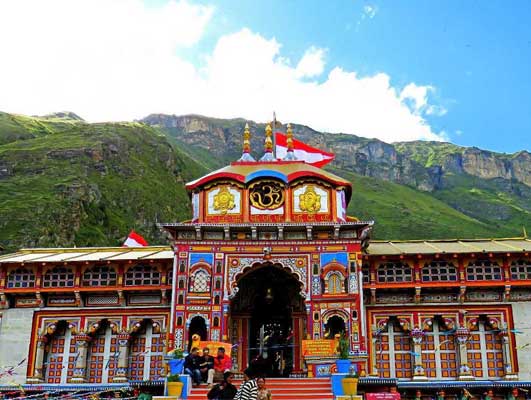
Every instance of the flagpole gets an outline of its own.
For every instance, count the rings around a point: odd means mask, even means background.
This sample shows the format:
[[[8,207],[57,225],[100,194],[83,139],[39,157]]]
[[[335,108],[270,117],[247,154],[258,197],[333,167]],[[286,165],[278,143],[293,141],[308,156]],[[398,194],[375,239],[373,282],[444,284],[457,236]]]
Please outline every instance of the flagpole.
[[[276,114],[277,113],[273,112],[273,136],[272,134],[273,147],[272,151],[273,155],[273,158],[276,162]]]

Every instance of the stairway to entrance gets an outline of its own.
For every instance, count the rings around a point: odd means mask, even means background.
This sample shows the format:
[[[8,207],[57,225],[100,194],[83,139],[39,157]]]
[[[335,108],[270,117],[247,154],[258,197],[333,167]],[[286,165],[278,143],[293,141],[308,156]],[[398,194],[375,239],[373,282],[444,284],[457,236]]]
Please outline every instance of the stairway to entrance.
[[[268,378],[266,384],[268,388],[272,393],[273,400],[334,400],[331,387],[331,382],[329,378]],[[192,389],[189,400],[203,400],[207,399],[208,390],[205,385]],[[243,381],[239,380],[233,382],[237,388]]]

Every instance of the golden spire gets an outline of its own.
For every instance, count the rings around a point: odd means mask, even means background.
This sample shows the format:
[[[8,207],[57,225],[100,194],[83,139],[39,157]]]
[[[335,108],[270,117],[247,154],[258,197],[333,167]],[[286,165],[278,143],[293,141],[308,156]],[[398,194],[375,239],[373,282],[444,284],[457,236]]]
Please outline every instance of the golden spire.
[[[265,153],[260,160],[261,161],[275,161],[273,156],[272,153],[273,149],[272,132],[271,124],[269,122],[266,127],[265,132],[266,136],[264,145],[265,151]]]
[[[293,151],[293,133],[291,128],[291,124],[288,123],[287,128],[287,151]]]
[[[244,129],[243,138],[243,144],[242,155],[238,161],[243,162],[252,162],[256,161],[252,156],[250,153],[251,152],[250,139],[251,136],[249,126],[247,122]]]
[[[293,136],[293,132],[291,126],[288,122],[286,134],[287,138],[287,152],[285,157],[284,158],[285,161],[293,161],[297,160],[297,159],[294,153]]]
[[[243,153],[250,153],[251,148],[250,147],[250,132],[248,123],[247,122],[244,129],[243,142]]]

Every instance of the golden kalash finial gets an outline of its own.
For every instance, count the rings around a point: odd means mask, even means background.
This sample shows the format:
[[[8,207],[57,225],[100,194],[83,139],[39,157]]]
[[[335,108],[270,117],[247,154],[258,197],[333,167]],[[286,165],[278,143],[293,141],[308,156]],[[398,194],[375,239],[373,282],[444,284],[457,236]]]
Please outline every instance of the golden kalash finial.
[[[251,136],[249,126],[247,122],[244,129],[243,140],[243,148],[242,155],[238,161],[254,162],[255,160],[250,153],[251,152],[250,139]]]
[[[272,128],[270,124],[268,123],[265,130],[266,136],[264,145],[265,149],[265,152],[260,161],[275,161],[273,154]]]
[[[285,157],[284,158],[285,161],[293,161],[297,160],[297,159],[294,153],[293,136],[293,132],[291,126],[288,122],[286,134],[287,138],[287,153]]]

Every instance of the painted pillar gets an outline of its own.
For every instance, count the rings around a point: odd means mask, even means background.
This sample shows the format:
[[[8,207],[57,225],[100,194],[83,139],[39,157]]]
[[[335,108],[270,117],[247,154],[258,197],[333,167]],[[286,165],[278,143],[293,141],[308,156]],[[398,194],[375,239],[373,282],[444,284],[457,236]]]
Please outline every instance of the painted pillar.
[[[424,336],[424,332],[420,328],[416,327],[410,333],[412,339],[413,345],[414,367],[414,373],[413,380],[425,380],[427,379],[423,365],[422,360],[422,340]]]
[[[458,347],[459,361],[459,369],[458,380],[470,380],[474,379],[471,373],[471,370],[468,363],[468,356],[466,344],[470,333],[469,329],[465,327],[459,327],[456,331],[456,335]]]
[[[89,343],[92,338],[88,335],[83,333],[77,335],[74,337],[77,348],[77,353],[73,375],[71,379],[71,383],[85,383],[86,381],[85,373],[86,375],[87,357]]]
[[[377,354],[376,350],[378,341],[378,336],[379,332],[377,326],[373,325],[371,328],[372,333],[371,337],[370,356],[371,363],[370,367],[370,371],[369,375],[372,376],[379,376],[379,371],[378,373],[376,354]]]
[[[512,362],[510,342],[509,332],[506,328],[501,330],[499,334],[502,340],[502,344],[504,364],[504,370],[505,374],[504,379],[509,380],[518,380],[518,374],[513,370],[513,366]]]
[[[129,333],[121,333],[117,335],[117,339],[119,347],[118,367],[115,375],[113,378],[113,383],[122,383],[128,381],[127,374],[128,370],[129,348],[129,341],[131,337]]]
[[[36,353],[34,366],[33,371],[33,375],[28,379],[28,383],[40,383],[44,382],[44,355],[46,344],[48,340],[48,336],[39,336],[36,345]]]

